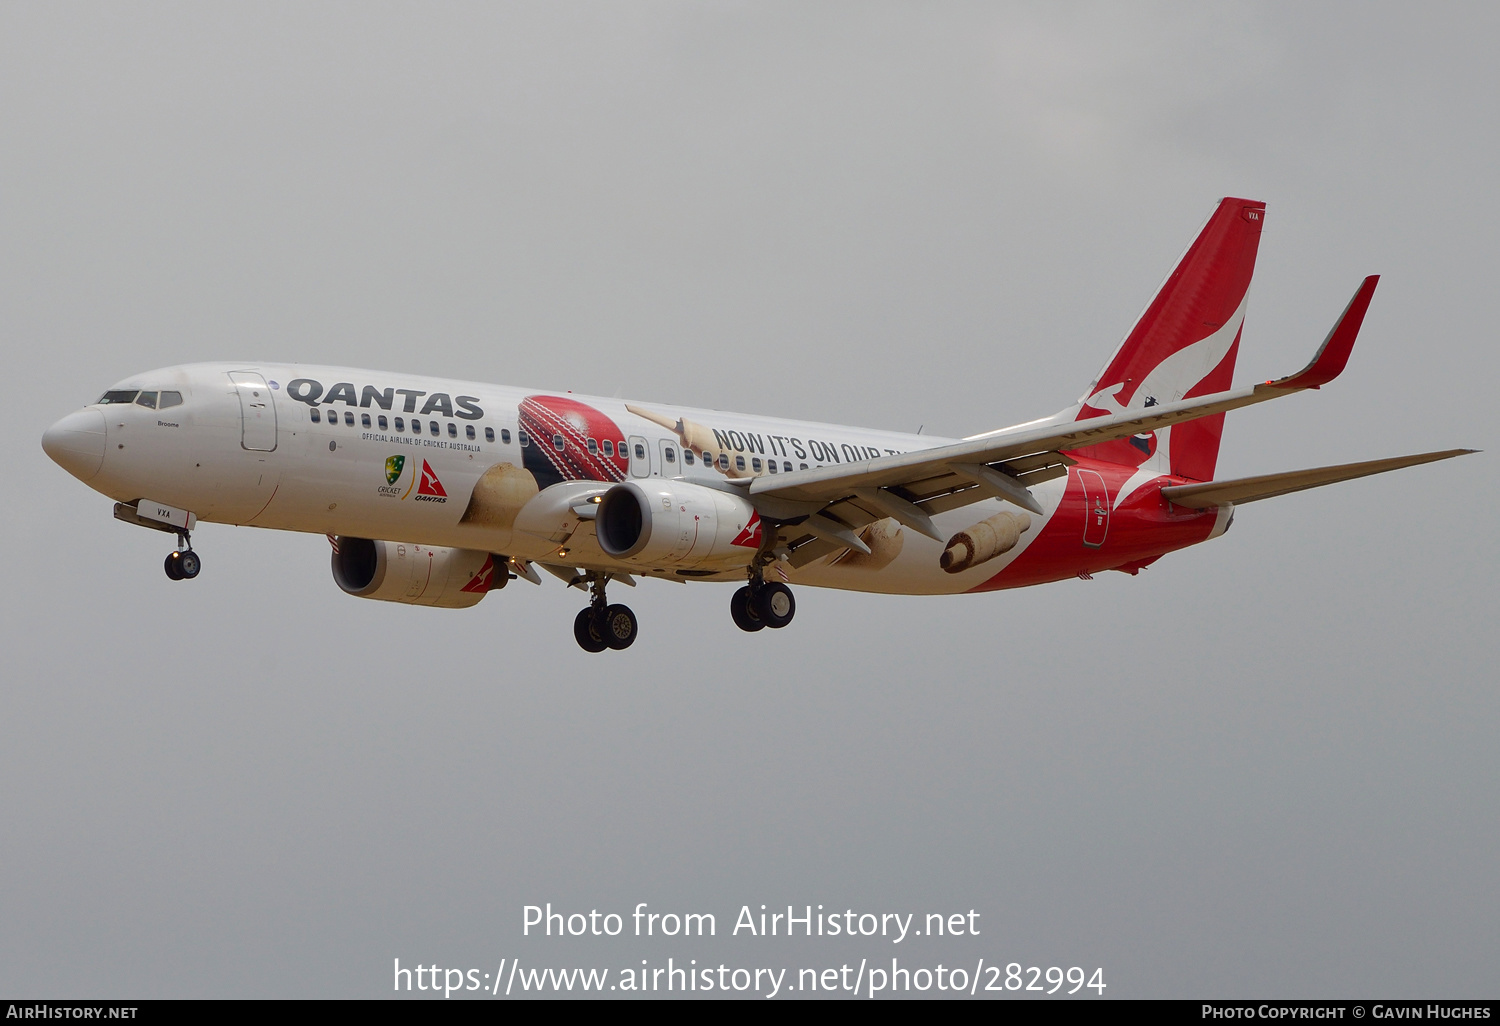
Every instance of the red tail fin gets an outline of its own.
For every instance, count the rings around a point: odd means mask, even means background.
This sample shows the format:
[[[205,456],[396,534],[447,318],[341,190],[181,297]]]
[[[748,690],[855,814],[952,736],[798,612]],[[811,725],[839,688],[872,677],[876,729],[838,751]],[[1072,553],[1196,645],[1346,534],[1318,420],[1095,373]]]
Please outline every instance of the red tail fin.
[[[1264,215],[1264,203],[1225,197],[1081,401],[1079,420],[1176,401],[1230,388]],[[1212,478],[1223,426],[1223,413],[1141,436],[1082,449],[1079,454],[1206,481]]]

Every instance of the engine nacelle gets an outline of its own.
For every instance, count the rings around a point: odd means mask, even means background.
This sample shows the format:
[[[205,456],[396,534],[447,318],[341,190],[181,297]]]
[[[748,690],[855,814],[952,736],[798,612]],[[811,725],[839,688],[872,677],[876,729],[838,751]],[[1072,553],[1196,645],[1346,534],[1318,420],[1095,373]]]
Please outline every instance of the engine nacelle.
[[[753,506],[743,497],[699,485],[669,479],[642,479],[617,484],[603,495],[595,519],[596,534],[602,550],[612,557],[644,567],[700,570],[714,572],[750,565],[762,542],[762,523]]]
[[[509,570],[488,553],[479,551],[344,537],[337,537],[332,558],[332,576],[343,591],[357,597],[448,608],[465,608],[476,604],[491,590],[503,587],[509,581]]]

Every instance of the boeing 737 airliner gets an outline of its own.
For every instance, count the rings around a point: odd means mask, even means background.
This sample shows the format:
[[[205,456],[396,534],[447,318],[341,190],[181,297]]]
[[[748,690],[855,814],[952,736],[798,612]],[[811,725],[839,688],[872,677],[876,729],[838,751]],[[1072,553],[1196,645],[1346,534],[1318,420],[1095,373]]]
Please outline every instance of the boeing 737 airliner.
[[[347,368],[259,362],[184,365],[132,376],[44,432],[43,449],[64,469],[113,500],[117,519],[178,536],[164,568],[172,580],[193,579],[201,567],[190,536],[198,520],[328,535],[335,583],[351,596],[422,605],[467,608],[516,577],[540,584],[537,567],[591,594],[574,623],[575,638],[586,651],[628,648],[637,634],[630,608],[606,601],[610,581],[633,587],[637,576],[683,581],[739,581],[729,611],[744,631],[785,627],[796,611],[790,583],[906,595],[985,592],[1116,570],[1134,575],[1167,552],[1220,536],[1245,502],[1468,453],[1453,450],[1234,480],[1213,480],[1225,412],[1328,383],[1343,370],[1376,286],[1376,276],[1365,279],[1308,366],[1291,376],[1239,389],[1230,388],[1265,211],[1262,203],[1226,197],[1078,403],[1051,417],[957,440]]]

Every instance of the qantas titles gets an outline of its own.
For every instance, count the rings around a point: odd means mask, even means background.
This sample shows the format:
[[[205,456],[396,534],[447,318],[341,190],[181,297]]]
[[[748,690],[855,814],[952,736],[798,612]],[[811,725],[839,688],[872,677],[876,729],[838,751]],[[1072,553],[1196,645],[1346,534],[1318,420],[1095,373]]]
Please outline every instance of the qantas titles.
[[[373,406],[386,411],[392,410],[396,395],[402,397],[402,413],[426,416],[436,414],[472,421],[482,419],[485,413],[478,403],[478,397],[463,395],[454,397],[442,392],[429,393],[423,390],[390,387],[379,389],[372,385],[363,385],[357,396],[353,382],[339,382],[329,387],[325,393],[323,385],[317,379],[297,378],[287,383],[285,391],[290,398],[312,407],[341,402],[352,408],[369,408]],[[420,410],[417,409],[417,399],[427,396]]]

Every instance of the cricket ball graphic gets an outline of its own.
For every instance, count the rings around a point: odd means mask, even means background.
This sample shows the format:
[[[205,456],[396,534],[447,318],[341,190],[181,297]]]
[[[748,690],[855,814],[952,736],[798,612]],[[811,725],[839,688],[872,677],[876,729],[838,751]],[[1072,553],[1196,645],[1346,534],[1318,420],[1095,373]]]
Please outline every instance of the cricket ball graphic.
[[[524,467],[533,473],[541,489],[565,480],[624,481],[628,467],[625,435],[611,418],[591,406],[568,397],[538,395],[525,398],[519,406],[519,426],[528,436],[522,450]]]

